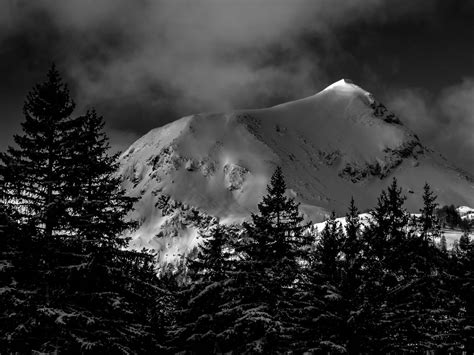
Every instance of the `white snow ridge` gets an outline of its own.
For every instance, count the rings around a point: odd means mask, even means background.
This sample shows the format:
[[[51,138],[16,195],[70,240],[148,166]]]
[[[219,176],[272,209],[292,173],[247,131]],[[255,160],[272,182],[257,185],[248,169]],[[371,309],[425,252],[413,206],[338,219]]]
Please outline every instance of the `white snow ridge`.
[[[334,210],[340,215],[344,214],[352,195],[361,211],[373,207],[380,192],[396,177],[408,198],[406,205],[412,212],[420,208],[424,182],[429,182],[438,197],[438,203],[474,206],[474,185],[472,177],[452,166],[439,154],[428,148],[392,113],[369,93],[347,79],[342,79],[313,96],[264,109],[246,110],[225,113],[199,114],[182,118],[165,126],[153,130],[138,140],[121,155],[119,172],[129,193],[140,198],[131,217],[138,219],[142,225],[132,236],[135,246],[153,247],[169,257],[171,249],[175,256],[196,245],[198,223],[181,212],[174,212],[177,235],[163,237],[163,225],[172,217],[163,215],[157,205],[160,199],[169,197],[185,206],[185,211],[218,217],[225,222],[240,221],[253,212],[264,193],[270,177],[277,165],[282,167],[288,186],[308,218],[315,222],[324,221],[329,211]]]

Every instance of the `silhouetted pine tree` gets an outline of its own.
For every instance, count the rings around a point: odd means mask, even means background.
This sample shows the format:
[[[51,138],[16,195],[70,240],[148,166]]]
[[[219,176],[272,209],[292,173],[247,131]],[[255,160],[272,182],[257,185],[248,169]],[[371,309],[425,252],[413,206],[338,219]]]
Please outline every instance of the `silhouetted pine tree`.
[[[439,248],[442,252],[446,253],[447,251],[447,245],[446,238],[444,234],[442,234],[440,239]]]
[[[407,268],[407,261],[404,254],[400,254],[406,240],[406,229],[409,219],[408,213],[403,207],[405,197],[401,195],[401,190],[398,186],[395,177],[386,191],[382,191],[377,201],[377,205],[371,213],[371,219],[363,234],[364,245],[363,256],[363,266],[364,270],[362,292],[365,302],[360,312],[365,315],[364,326],[360,332],[361,339],[360,344],[363,351],[387,351],[388,342],[385,337],[388,332],[385,327],[391,322],[383,320],[385,315],[390,314],[386,304],[386,295],[389,289],[397,285],[400,271]]]
[[[345,262],[350,265],[354,264],[360,257],[362,245],[361,227],[361,223],[358,210],[356,206],[353,197],[351,199],[348,211],[346,215],[345,238],[343,244],[343,251],[345,255]]]
[[[409,219],[406,211],[403,207],[404,198],[395,180],[386,192],[382,192],[368,234],[372,238],[381,241],[385,240],[385,248],[380,244],[376,254],[380,261],[381,270],[380,277],[380,318],[378,325],[381,332],[375,343],[384,351],[418,352],[455,345],[456,341],[450,332],[456,327],[456,321],[450,307],[444,286],[447,282],[435,265],[439,253],[432,243],[430,234],[433,227],[433,216],[435,196],[425,187],[424,206],[422,210],[422,228],[421,233],[407,229]]]
[[[406,198],[401,192],[396,179],[394,177],[391,184],[386,191],[384,189],[378,199],[377,205],[371,213],[372,219],[367,231],[367,235],[370,239],[369,241],[372,252],[377,259],[385,263],[385,267],[395,270],[408,267],[409,260],[404,255],[400,255],[399,251],[404,248],[406,239],[407,227],[409,219],[409,215],[403,205]]]
[[[78,119],[69,118],[74,107],[66,86],[62,82],[54,65],[49,72],[47,82],[39,85],[28,95],[25,105],[24,135],[15,137],[18,146],[1,155],[2,198],[17,219],[18,238],[15,243],[18,257],[12,259],[13,270],[19,302],[13,308],[13,330],[8,333],[8,352],[141,352],[160,349],[160,337],[163,333],[161,312],[166,293],[157,286],[153,255],[123,250],[128,240],[120,235],[133,224],[123,221],[134,200],[125,197],[114,174],[116,169],[115,158],[107,156],[108,142],[102,131],[103,121],[93,111]]]
[[[438,205],[436,202],[437,197],[431,189],[430,185],[426,182],[424,186],[423,201],[423,206],[420,210],[421,215],[419,219],[421,224],[421,235],[423,239],[431,243],[433,243],[435,239],[439,238],[441,235],[441,229],[438,218],[437,219],[436,209]]]
[[[459,240],[459,249],[463,252],[467,252],[471,247],[471,243],[469,235],[470,234],[466,231],[464,231]]]
[[[423,206],[420,210],[420,216],[415,224],[416,229],[407,231],[407,239],[406,243],[408,247],[408,252],[411,253],[411,264],[412,272],[418,275],[423,274],[428,275],[432,272],[436,261],[433,259],[439,256],[438,252],[435,247],[435,240],[441,237],[441,228],[436,213],[437,204],[436,201],[437,197],[431,189],[428,183],[424,183]]]
[[[69,192],[72,212],[68,218],[69,226],[84,241],[105,247],[120,248],[128,245],[128,239],[116,237],[122,232],[135,226],[135,222],[125,221],[125,217],[137,199],[126,196],[124,191],[120,186],[121,180],[115,175],[119,165],[117,159],[119,154],[109,155],[109,147],[108,139],[103,130],[104,126],[103,118],[93,110],[89,110],[85,115],[78,118],[76,127],[72,137],[75,141],[73,156],[70,169],[75,173],[69,179],[73,179]]]
[[[343,322],[340,329],[341,335],[348,353],[360,353],[361,346],[359,333],[363,333],[365,327],[365,323],[363,288],[363,276],[364,272],[363,265],[363,254],[362,223],[359,216],[359,212],[352,197],[350,203],[346,216],[345,235],[342,247],[343,257],[341,275],[341,315]]]
[[[231,252],[229,243],[231,238],[236,238],[236,227],[224,226],[216,222],[208,228],[210,229],[199,232],[203,240],[196,257],[188,260],[189,277],[190,281],[176,295],[179,301],[176,313],[176,325],[171,332],[172,342],[177,351],[187,351],[198,354],[207,354],[228,351],[231,344],[225,333],[227,323],[223,306],[226,301],[226,286],[230,278],[229,273],[232,268]]]
[[[311,236],[304,234],[309,224],[304,224],[297,202],[285,195],[286,187],[281,168],[277,168],[267,188],[268,192],[258,206],[259,214],[252,214],[252,222],[244,225],[245,230],[235,247],[238,259],[229,292],[237,300],[226,305],[226,312],[235,319],[232,329],[227,332],[238,344],[237,351],[252,353],[265,353],[285,350],[294,335],[295,327],[293,296],[298,283],[303,260],[307,259]]]
[[[35,226],[38,231],[38,236],[44,236],[48,238],[61,232],[63,219],[67,213],[65,184],[66,186],[69,174],[68,165],[71,159],[71,141],[70,137],[74,130],[74,120],[70,117],[74,109],[75,105],[69,94],[67,86],[63,83],[54,64],[49,71],[45,82],[37,85],[29,92],[23,108],[25,120],[22,124],[24,134],[13,136],[17,147],[9,147],[6,153],[0,154],[0,174],[3,179],[4,192],[3,197],[14,209],[15,217],[20,223]]]
[[[9,230],[15,230],[16,237],[12,245],[15,257],[10,259],[12,267],[8,269],[15,281],[15,290],[18,301],[10,311],[13,316],[10,320],[13,327],[7,338],[9,339],[7,349],[12,352],[18,351],[24,352],[39,348],[47,329],[41,325],[42,316],[48,310],[54,296],[54,291],[51,283],[54,279],[53,273],[58,252],[57,248],[58,238],[65,234],[64,219],[67,214],[67,179],[69,171],[67,166],[70,155],[72,141],[68,138],[72,133],[74,120],[70,116],[74,108],[74,103],[70,97],[68,88],[62,81],[54,65],[49,70],[46,82],[36,85],[28,94],[23,109],[25,120],[22,124],[23,134],[13,136],[17,147],[9,147],[7,152],[0,154],[0,171],[3,202],[7,207],[16,225]]]
[[[301,317],[302,324],[300,334],[302,351],[321,353],[346,353],[345,343],[341,336],[344,319],[341,290],[341,276],[343,241],[344,237],[341,224],[336,219],[334,211],[321,233],[320,237],[312,254],[310,265],[306,271],[306,283],[303,289],[299,292],[298,297],[302,299],[304,308]]]
[[[91,336],[86,340],[93,351],[104,351],[122,348],[134,352],[159,349],[165,333],[163,321],[166,316],[163,312],[166,307],[167,292],[158,287],[158,281],[154,267],[154,257],[143,252],[122,250],[128,245],[128,239],[121,236],[124,232],[134,227],[135,223],[124,220],[136,199],[126,196],[120,185],[120,181],[115,175],[117,168],[117,155],[108,155],[109,146],[108,139],[103,131],[104,124],[103,118],[91,110],[77,120],[79,124],[73,136],[75,140],[74,159],[71,169],[74,173],[70,189],[71,213],[67,220],[68,226],[73,231],[73,238],[67,241],[68,247],[75,251],[76,257],[69,261],[66,260],[68,271],[65,277],[72,282],[67,284],[75,297],[67,297],[71,307],[80,306],[95,314],[96,319],[91,327],[84,327]],[[95,338],[93,334],[99,332],[108,333],[107,340]],[[73,327],[70,332],[77,331]]]
[[[337,283],[340,279],[341,254],[343,249],[344,238],[342,226],[336,219],[335,212],[333,212],[330,217],[321,233],[321,235],[314,252],[314,258],[318,266],[319,272],[324,280],[333,283]]]

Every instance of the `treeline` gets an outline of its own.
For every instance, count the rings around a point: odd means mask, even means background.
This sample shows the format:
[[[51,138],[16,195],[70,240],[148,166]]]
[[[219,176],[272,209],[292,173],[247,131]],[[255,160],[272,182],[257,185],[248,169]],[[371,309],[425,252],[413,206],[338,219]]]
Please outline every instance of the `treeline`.
[[[461,229],[463,231],[469,232],[472,227],[472,222],[468,219],[463,219],[457,210],[454,205],[446,205],[436,210],[437,217],[440,223],[443,228],[457,229]]]
[[[54,66],[46,82],[35,87],[27,97],[24,110],[23,135],[14,137],[18,146],[0,155],[1,198],[0,223],[1,252],[0,267],[0,348],[2,353],[180,353],[199,354],[346,353],[459,352],[472,353],[474,349],[474,248],[466,232],[456,248],[448,251],[440,229],[435,196],[429,186],[425,186],[420,217],[413,218],[403,206],[405,199],[396,180],[381,194],[368,222],[363,225],[354,200],[349,203],[345,226],[340,225],[333,214],[322,231],[316,231],[304,221],[297,203],[285,194],[286,187],[281,168],[275,171],[256,213],[243,225],[222,225],[216,220],[200,234],[204,239],[198,250],[178,270],[158,269],[153,254],[128,250],[127,232],[136,226],[125,218],[135,200],[125,195],[115,174],[117,157],[108,155],[108,141],[103,132],[103,119],[92,110],[76,118],[72,117],[74,105]]]
[[[174,349],[191,353],[373,353],[474,352],[473,290],[474,249],[466,233],[458,247],[448,253],[436,215],[436,198],[427,184],[424,190],[424,205],[418,218],[412,217],[403,207],[405,199],[396,180],[381,194],[368,222],[362,225],[354,200],[350,202],[344,227],[332,216],[320,234],[312,232],[310,226],[304,223],[294,200],[285,196],[286,187],[281,170],[277,169],[256,214],[252,215],[251,222],[231,227],[216,224],[204,235],[205,239],[197,255],[188,261],[187,281],[176,288],[175,317],[169,340]]]

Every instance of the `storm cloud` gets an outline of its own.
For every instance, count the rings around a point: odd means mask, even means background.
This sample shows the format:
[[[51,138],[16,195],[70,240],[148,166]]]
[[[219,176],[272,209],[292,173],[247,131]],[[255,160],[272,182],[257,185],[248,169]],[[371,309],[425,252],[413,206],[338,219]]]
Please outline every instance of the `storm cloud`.
[[[4,99],[3,106],[8,115],[14,115],[13,103],[17,105],[19,94],[43,75],[52,59],[56,62],[70,84],[79,109],[94,105],[104,116],[115,148],[124,148],[145,131],[191,113],[267,106],[310,95],[342,77],[349,77],[362,86],[385,98],[396,89],[397,97],[390,100],[403,118],[404,114],[413,117],[413,102],[420,100],[427,111],[425,126],[407,118],[417,131],[426,129],[435,132],[440,119],[456,122],[451,117],[467,113],[448,109],[449,104],[443,105],[442,114],[432,112],[423,96],[418,95],[417,82],[403,88],[395,80],[403,81],[405,60],[390,51],[378,52],[378,48],[400,42],[398,35],[392,35],[392,24],[401,25],[412,36],[420,27],[439,30],[440,17],[449,12],[441,6],[439,1],[343,0],[208,0],[194,1],[176,0],[158,1],[94,0],[39,1],[0,0],[0,37],[4,76],[12,83],[5,92],[5,97],[14,96],[15,100]],[[26,73],[32,77],[21,85],[15,83],[12,73]],[[436,145],[441,143],[434,133],[426,133],[426,138]],[[450,97],[447,88],[441,96]],[[449,143],[441,146],[450,152]],[[400,105],[403,100],[411,104]],[[433,39],[419,38],[425,42]],[[462,92],[452,91],[455,96]]]
[[[467,171],[474,173],[474,161],[473,157],[474,145],[474,78],[466,78],[459,84],[446,88],[438,95],[434,96],[420,90],[408,89],[394,94],[388,104],[398,115],[404,119],[404,123],[419,134],[420,138],[434,147]]]

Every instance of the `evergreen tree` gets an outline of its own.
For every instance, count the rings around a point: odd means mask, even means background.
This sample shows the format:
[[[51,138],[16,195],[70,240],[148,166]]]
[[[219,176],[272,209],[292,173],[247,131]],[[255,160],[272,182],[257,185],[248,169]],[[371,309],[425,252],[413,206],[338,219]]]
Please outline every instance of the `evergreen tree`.
[[[359,212],[356,206],[353,198],[351,198],[348,211],[346,215],[345,236],[342,247],[343,256],[344,256],[341,273],[341,309],[340,311],[343,322],[340,329],[342,338],[348,353],[359,353],[361,348],[360,340],[365,324],[363,285],[364,265],[362,252],[364,248],[362,234],[362,223],[359,216]]]
[[[450,284],[449,279],[442,276],[436,266],[441,257],[431,241],[434,224],[433,212],[435,207],[435,197],[425,185],[425,203],[422,213],[423,229],[420,237],[416,231],[410,231],[407,227],[409,219],[403,204],[405,198],[401,194],[395,179],[387,191],[382,193],[374,213],[374,220],[367,232],[370,241],[375,240],[381,242],[374,254],[378,267],[378,278],[380,285],[377,289],[379,316],[377,326],[379,333],[374,342],[383,351],[419,352],[456,343],[456,337],[449,332],[456,327],[456,320],[446,295],[446,285]]]
[[[406,266],[407,261],[405,255],[399,255],[400,249],[404,247],[406,239],[406,229],[409,219],[409,215],[403,206],[406,197],[402,195],[401,190],[398,186],[397,180],[394,177],[391,184],[386,191],[382,191],[378,199],[377,205],[371,213],[372,219],[367,231],[367,235],[370,239],[370,247],[375,257],[382,261],[392,264],[390,267],[395,268]]]
[[[442,252],[446,253],[447,251],[447,245],[446,238],[444,234],[442,234],[440,239],[440,243],[439,247]]]
[[[451,254],[454,254],[455,255],[460,253],[459,242],[458,240],[454,240],[452,246],[451,250]]]
[[[303,337],[304,351],[336,353],[346,352],[345,343],[341,336],[341,328],[344,322],[342,308],[341,279],[343,240],[343,232],[341,224],[336,219],[334,211],[322,231],[313,253],[307,276],[308,283],[301,294],[306,301],[305,312],[302,316],[303,330],[301,334]]]
[[[8,147],[7,152],[0,154],[1,199],[3,204],[7,206],[12,220],[16,222],[14,227],[10,228],[14,233],[6,236],[13,244],[14,256],[10,261],[11,266],[8,270],[16,286],[16,293],[12,298],[22,300],[11,304],[11,314],[15,316],[10,319],[15,328],[8,335],[9,341],[7,349],[11,351],[28,351],[38,346],[33,339],[43,337],[45,330],[40,329],[40,310],[47,309],[52,301],[54,291],[50,282],[54,279],[52,272],[55,268],[58,238],[65,235],[64,220],[68,213],[67,202],[68,164],[71,160],[71,149],[72,141],[68,138],[72,133],[75,120],[70,117],[75,105],[70,97],[68,88],[62,81],[54,65],[50,69],[45,82],[37,85],[28,93],[23,109],[25,120],[22,124],[23,135],[14,135],[15,147]]]
[[[70,118],[74,105],[57,71],[53,65],[45,83],[37,85],[28,96],[25,105],[24,135],[14,137],[19,148],[10,148],[0,156],[1,197],[16,222],[12,249],[11,267],[7,269],[7,277],[16,285],[8,303],[9,323],[6,346],[7,352],[124,352],[133,353],[159,349],[164,326],[162,309],[166,309],[168,293],[159,287],[154,267],[154,255],[124,250],[128,240],[120,235],[134,225],[124,220],[134,200],[125,196],[114,176],[116,167],[115,158],[107,155],[108,141],[102,130],[104,121],[92,111],[79,118]]]
[[[460,227],[464,224],[459,214],[454,205],[450,205],[448,206],[444,206],[441,208],[436,210],[439,219],[445,227],[447,226],[452,229],[457,228],[455,227]]]
[[[71,141],[70,137],[74,130],[74,120],[70,117],[74,109],[75,105],[69,94],[68,86],[63,83],[54,64],[49,71],[45,82],[37,85],[29,92],[23,108],[25,120],[22,124],[24,134],[13,136],[17,147],[9,147],[6,153],[0,154],[0,175],[3,181],[3,198],[13,207],[16,219],[21,223],[33,226],[40,231],[37,235],[49,238],[63,231],[63,220],[67,213],[67,198],[65,188],[69,175],[68,165],[71,161]]]
[[[461,236],[459,240],[459,248],[462,252],[466,252],[470,249],[471,245],[469,234],[466,230]]]
[[[237,231],[235,227],[227,227],[215,222],[207,230],[199,232],[203,240],[196,257],[188,260],[190,282],[181,289],[177,296],[181,307],[177,311],[177,320],[176,327],[171,331],[176,350],[184,350],[198,354],[207,354],[226,351],[230,350],[232,345],[225,334],[226,319],[222,308],[226,301],[226,286],[232,266],[229,240],[235,237]]]
[[[258,206],[259,214],[252,214],[252,222],[244,224],[245,231],[235,247],[238,258],[235,272],[229,290],[238,301],[229,303],[226,312],[235,319],[233,327],[228,332],[229,336],[234,338],[239,345],[237,351],[256,353],[265,353],[286,350],[295,331],[294,307],[292,295],[297,287],[301,268],[307,258],[307,254],[311,243],[311,236],[304,234],[309,225],[304,223],[299,211],[299,206],[294,200],[285,195],[286,187],[281,168],[277,168],[267,188],[267,194]]]
[[[110,148],[107,137],[103,131],[104,125],[103,118],[93,110],[88,110],[85,115],[78,118],[78,124],[72,137],[76,141],[71,169],[74,173],[72,177],[71,187],[69,191],[72,212],[68,219],[70,228],[84,240],[102,247],[121,248],[128,245],[128,239],[116,237],[126,230],[134,228],[135,222],[125,220],[125,216],[132,207],[136,199],[125,195],[124,191],[120,186],[121,181],[115,174],[118,168],[118,153],[114,155],[108,154]]]
[[[421,235],[424,240],[431,243],[441,235],[440,226],[438,219],[436,215],[436,209],[438,205],[436,202],[437,197],[431,189],[430,185],[426,182],[424,186],[423,201],[423,206],[420,210]]]
[[[423,206],[420,210],[419,225],[417,229],[407,234],[410,236],[406,243],[409,247],[412,254],[412,261],[411,266],[418,272],[423,272],[428,275],[433,269],[435,261],[433,258],[437,258],[438,251],[433,247],[436,239],[441,238],[441,228],[436,213],[437,204],[436,201],[437,197],[431,189],[428,183],[425,183],[423,197]]]
[[[158,287],[158,281],[154,267],[154,257],[144,252],[129,251],[123,250],[130,241],[121,235],[135,226],[134,222],[126,221],[125,217],[132,207],[135,198],[126,197],[115,174],[117,167],[117,155],[110,156],[108,139],[103,131],[104,124],[103,119],[92,110],[75,120],[76,128],[71,137],[75,143],[72,152],[73,161],[69,165],[69,182],[67,196],[69,203],[68,214],[65,219],[65,224],[70,233],[63,241],[61,248],[63,253],[57,257],[56,268],[61,271],[54,276],[62,284],[55,284],[62,292],[56,296],[55,303],[61,313],[66,308],[74,311],[62,325],[60,329],[51,329],[50,334],[66,333],[70,338],[63,348],[81,346],[93,351],[122,351],[137,352],[160,348],[164,336],[165,330],[161,324],[166,316],[162,310],[167,308],[164,300],[169,298],[166,292]],[[108,334],[106,337],[97,338],[96,333]],[[78,345],[77,339],[81,339]]]
[[[340,276],[339,272],[341,261],[341,253],[343,248],[344,238],[341,224],[336,219],[335,212],[332,212],[330,219],[326,223],[319,240],[315,249],[314,258],[318,266],[319,272],[324,280],[334,283],[338,283]]]
[[[363,267],[365,271],[363,277],[363,288],[362,293],[366,301],[362,311],[366,315],[365,322],[365,328],[361,330],[361,347],[366,351],[387,351],[390,342],[384,339],[389,332],[386,325],[391,323],[383,319],[385,315],[390,315],[390,311],[385,303],[388,290],[398,285],[402,273],[408,269],[409,260],[406,259],[406,229],[409,219],[409,215],[403,207],[404,202],[406,198],[402,195],[396,179],[394,178],[390,186],[380,194],[375,208],[371,213],[371,219],[363,234],[364,243],[363,258]]]
[[[343,251],[345,255],[345,259],[347,264],[351,265],[357,260],[362,248],[361,231],[361,222],[359,216],[359,212],[356,206],[353,198],[351,198],[349,208],[346,216],[345,237],[343,245]]]

